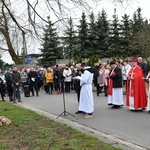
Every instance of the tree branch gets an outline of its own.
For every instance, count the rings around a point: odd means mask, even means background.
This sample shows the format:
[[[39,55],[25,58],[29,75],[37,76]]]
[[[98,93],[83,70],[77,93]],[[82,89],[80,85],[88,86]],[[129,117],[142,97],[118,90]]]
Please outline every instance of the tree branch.
[[[0,48],[3,52],[8,52],[8,49],[1,47]]]
[[[33,6],[32,6],[28,0],[26,0],[28,7],[31,7],[32,9],[39,18],[45,22],[49,23],[46,21],[48,20],[45,20],[42,16],[41,18],[41,14],[40,16],[38,12],[37,14],[37,10],[36,12],[35,8],[38,3],[38,0],[33,8]],[[30,15],[31,15],[31,14],[30,13]],[[35,17],[34,18],[35,20]]]

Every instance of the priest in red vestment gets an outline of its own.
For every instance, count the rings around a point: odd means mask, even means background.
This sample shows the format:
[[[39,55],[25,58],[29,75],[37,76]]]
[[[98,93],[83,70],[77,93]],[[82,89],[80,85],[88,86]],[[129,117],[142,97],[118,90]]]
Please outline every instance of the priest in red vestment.
[[[137,65],[137,58],[132,58],[131,61],[131,67],[132,67],[129,72],[128,74],[127,81],[127,86],[126,105],[129,106],[130,109],[135,110],[139,110],[143,109],[147,107],[147,98],[145,82],[143,78],[143,72],[140,66]]]

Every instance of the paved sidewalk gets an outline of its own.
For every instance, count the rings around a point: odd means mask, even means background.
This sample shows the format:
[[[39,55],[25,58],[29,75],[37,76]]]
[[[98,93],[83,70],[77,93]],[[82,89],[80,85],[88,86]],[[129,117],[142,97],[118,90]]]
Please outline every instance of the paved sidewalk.
[[[150,133],[150,128],[149,113],[145,111],[141,112],[131,112],[128,108],[124,106],[123,108],[115,110],[107,106],[107,97],[104,97],[104,93],[101,94],[100,97],[97,97],[95,92],[93,92],[94,98],[94,105],[95,103],[94,112],[94,117],[89,119],[84,119],[82,114],[75,114],[78,106],[76,93],[73,91],[70,93],[65,93],[64,98],[63,98],[63,94],[56,94],[55,92],[51,95],[45,94],[45,92],[41,90],[39,96],[40,97],[33,96],[35,97],[27,97],[27,98],[22,95],[23,102],[16,104],[25,108],[30,109],[42,115],[46,116],[55,121],[61,123],[66,124],[82,132],[98,137],[102,141],[112,144],[114,147],[118,147],[127,150],[143,150],[150,149],[149,136],[147,133]],[[64,114],[64,105],[63,100],[65,101],[66,110],[69,114],[67,112],[65,117]]]

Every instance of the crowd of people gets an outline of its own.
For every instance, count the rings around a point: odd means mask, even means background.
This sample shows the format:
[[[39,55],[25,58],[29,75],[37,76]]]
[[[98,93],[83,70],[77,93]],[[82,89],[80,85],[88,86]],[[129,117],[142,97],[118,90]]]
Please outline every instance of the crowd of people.
[[[150,73],[149,71],[147,75],[147,64],[143,62],[142,57],[137,58],[133,58],[129,61],[125,60],[116,60],[108,61],[105,63],[100,62],[96,62],[93,67],[90,67],[84,62],[77,64],[74,66],[70,66],[66,64],[61,64],[55,65],[52,69],[51,67],[45,68],[38,67],[36,68],[17,68],[15,65],[13,68],[9,68],[4,74],[2,70],[0,70],[0,91],[2,100],[5,101],[4,96],[8,95],[10,101],[15,103],[22,102],[21,97],[21,91],[23,91],[26,97],[28,91],[28,96],[39,96],[40,89],[44,89],[45,93],[52,95],[55,91],[58,95],[64,92],[68,93],[72,90],[76,91],[77,95],[78,105],[78,110],[76,114],[80,113],[84,113],[84,118],[89,118],[93,117],[94,107],[93,94],[92,89],[93,85],[96,89],[97,97],[100,94],[104,93],[104,96],[108,97],[108,105],[115,109],[123,107],[124,105],[123,95],[126,95],[126,105],[132,110],[141,110],[147,108],[150,112],[150,105],[149,100],[150,94]],[[146,86],[148,86],[149,88],[147,91]]]
[[[4,102],[4,98],[7,94],[9,96],[9,100],[14,102],[14,103],[18,102],[22,102],[21,100],[21,96],[20,92],[22,91],[26,94],[27,90],[29,91],[29,96],[39,96],[40,89],[44,89],[45,93],[52,95],[54,91],[58,94],[65,92],[69,93],[71,90],[75,90],[78,88],[75,88],[76,82],[73,78],[74,77],[78,74],[78,72],[77,67],[72,66],[70,67],[66,64],[58,64],[60,65],[55,65],[52,69],[51,67],[45,68],[38,67],[36,68],[17,68],[16,66],[12,68],[9,68],[7,71],[3,72],[0,68],[0,87],[1,97]]]

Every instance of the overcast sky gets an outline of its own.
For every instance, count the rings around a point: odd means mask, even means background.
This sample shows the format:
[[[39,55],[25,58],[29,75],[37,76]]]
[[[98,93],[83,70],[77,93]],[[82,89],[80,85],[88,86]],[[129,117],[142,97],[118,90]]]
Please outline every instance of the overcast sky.
[[[150,5],[150,0],[132,0],[133,2],[128,3],[130,4],[124,4],[123,6],[112,4],[110,1],[112,0],[102,0],[102,2],[98,2],[100,3],[97,5],[93,4],[91,0],[90,5],[93,9],[90,10],[91,13],[93,11],[96,16],[103,8],[105,10],[108,16],[108,19],[111,19],[113,14],[114,14],[114,8],[116,8],[117,12],[119,18],[124,15],[124,12],[132,18],[133,13],[137,10],[138,7],[142,8],[142,14],[144,18],[150,19],[149,7]],[[81,16],[82,10],[76,8],[74,11],[70,12],[70,14],[72,17],[73,18],[80,18]],[[2,59],[7,63],[13,63],[9,54],[5,53],[2,55]],[[39,52],[32,49],[32,47],[35,47],[35,45],[30,45],[31,49],[33,50],[29,53]],[[56,21],[56,18],[54,17],[52,18],[51,16],[52,21]],[[37,45],[38,48],[36,48],[37,50],[40,46],[41,45]],[[42,13],[45,14],[45,12]],[[44,12],[44,9],[43,10]]]

